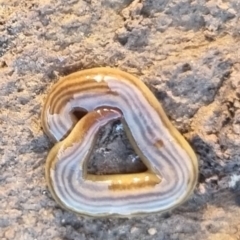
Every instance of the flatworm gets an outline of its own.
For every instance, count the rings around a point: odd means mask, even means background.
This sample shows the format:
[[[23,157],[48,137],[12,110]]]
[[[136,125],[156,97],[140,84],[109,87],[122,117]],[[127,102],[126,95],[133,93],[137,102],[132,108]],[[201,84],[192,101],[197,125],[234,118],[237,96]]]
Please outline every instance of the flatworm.
[[[172,209],[181,204],[190,196],[194,189],[198,178],[198,161],[192,149],[184,138],[170,122],[157,99],[144,83],[132,75],[117,69],[105,67],[80,71],[61,78],[53,87],[47,97],[43,110],[41,120],[44,131],[56,144],[48,155],[46,165],[46,177],[49,189],[57,203],[64,208],[83,215],[98,217],[99,216],[110,216],[125,217],[156,212],[162,212]],[[121,120],[127,135],[135,151],[148,168],[147,172],[130,174],[102,175],[87,174],[86,163],[90,156],[100,128],[117,119]],[[79,120],[73,113],[81,108],[87,114]]]

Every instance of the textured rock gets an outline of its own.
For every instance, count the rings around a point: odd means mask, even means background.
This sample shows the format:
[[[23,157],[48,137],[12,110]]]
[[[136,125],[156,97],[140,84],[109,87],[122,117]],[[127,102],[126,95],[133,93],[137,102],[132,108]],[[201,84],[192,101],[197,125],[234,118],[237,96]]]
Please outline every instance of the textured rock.
[[[0,239],[72,240],[77,239],[156,239],[160,240],[183,239],[231,240],[240,238],[240,193],[240,147],[240,65],[239,29],[240,5],[238,0],[224,1],[183,0],[175,1],[158,0],[152,1],[129,0],[119,1],[78,0],[62,1],[58,0],[28,1],[9,0],[0,2],[0,188]],[[44,177],[44,165],[47,154],[52,145],[42,131],[39,117],[43,102],[48,90],[58,77],[74,71],[95,66],[111,66],[120,68],[136,75],[150,87],[162,104],[173,123],[184,135],[197,153],[200,164],[200,172],[199,183],[191,199],[184,205],[169,213],[129,219],[88,219],[60,209],[52,199],[47,189]],[[89,166],[89,172],[108,173],[141,171],[145,168],[133,152],[119,122],[103,129]]]

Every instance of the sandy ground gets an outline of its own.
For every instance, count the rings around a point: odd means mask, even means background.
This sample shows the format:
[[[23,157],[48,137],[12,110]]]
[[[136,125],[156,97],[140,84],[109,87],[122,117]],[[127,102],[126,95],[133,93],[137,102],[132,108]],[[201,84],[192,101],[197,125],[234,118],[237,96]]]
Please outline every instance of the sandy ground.
[[[240,27],[240,4],[238,0],[177,0],[138,0],[134,1],[126,0],[48,0],[38,1],[0,0],[0,197],[0,239],[36,240],[132,239],[183,240],[235,240],[240,239],[240,170],[240,49],[239,45]],[[40,114],[45,97],[51,86],[59,77],[78,70],[97,66],[108,66],[117,67],[136,75],[150,87],[162,104],[172,122],[187,139],[198,155],[200,166],[199,182],[193,195],[187,203],[169,213],[129,219],[87,219],[61,209],[51,197],[46,186],[44,175],[44,165],[47,154],[53,145],[41,129]],[[89,164],[89,172],[99,172],[103,173],[136,171],[144,168],[134,154],[119,123],[105,128]]]

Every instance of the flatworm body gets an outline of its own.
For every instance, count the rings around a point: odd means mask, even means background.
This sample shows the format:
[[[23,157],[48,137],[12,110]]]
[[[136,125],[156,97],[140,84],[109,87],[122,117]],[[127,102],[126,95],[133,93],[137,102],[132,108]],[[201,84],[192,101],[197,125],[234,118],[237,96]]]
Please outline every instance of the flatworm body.
[[[124,217],[155,212],[161,212],[169,210],[183,203],[190,195],[194,189],[198,178],[198,164],[196,156],[187,142],[171,123],[165,114],[159,102],[145,84],[131,74],[112,68],[95,68],[77,72],[62,78],[55,84],[47,97],[42,114],[42,125],[45,132],[53,141],[58,142],[49,153],[46,164],[46,177],[49,188],[55,200],[64,208],[83,215],[94,216],[111,216]],[[95,175],[87,174],[86,164],[91,154],[99,129],[108,123],[117,119],[121,120],[128,137],[134,149],[149,170],[143,173],[106,175]],[[88,112],[79,121],[73,112],[81,110]]]

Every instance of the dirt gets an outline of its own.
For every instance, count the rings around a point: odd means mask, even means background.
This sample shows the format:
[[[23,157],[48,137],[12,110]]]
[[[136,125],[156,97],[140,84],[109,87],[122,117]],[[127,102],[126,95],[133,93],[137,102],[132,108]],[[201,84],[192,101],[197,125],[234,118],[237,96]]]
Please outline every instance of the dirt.
[[[186,240],[240,240],[240,72],[240,49],[239,45],[240,33],[240,5],[238,0],[223,1],[206,0],[141,0],[101,0],[50,0],[36,1],[0,0],[0,187],[0,239],[37,240],[51,239],[56,240],[127,239]],[[161,103],[172,122],[187,139],[198,156],[200,168],[200,172],[198,184],[191,198],[183,205],[168,213],[128,219],[92,219],[81,217],[60,208],[52,198],[47,188],[44,173],[44,167],[46,156],[53,145],[43,132],[41,126],[40,115],[45,97],[53,84],[62,76],[75,71],[97,66],[108,66],[115,67],[133,74],[148,85]],[[104,128],[89,165],[89,172],[106,173],[143,171],[145,167],[133,152],[119,122]]]

